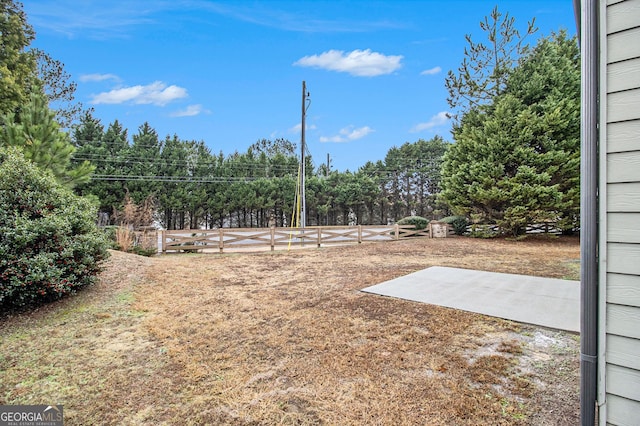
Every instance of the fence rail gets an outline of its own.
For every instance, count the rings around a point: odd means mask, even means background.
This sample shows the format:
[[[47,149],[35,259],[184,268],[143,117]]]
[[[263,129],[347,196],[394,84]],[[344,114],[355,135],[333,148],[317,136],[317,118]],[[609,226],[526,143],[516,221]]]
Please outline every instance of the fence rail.
[[[417,231],[413,225],[361,226],[324,226],[300,228],[222,228],[210,230],[166,230],[160,231],[159,244],[159,251],[163,253],[175,251],[189,251],[218,250],[221,254],[225,249],[238,248],[269,247],[273,251],[276,247],[291,246],[322,246],[344,244],[355,244],[370,241],[388,241],[411,237],[431,237],[430,228]]]
[[[525,234],[550,234],[559,235],[563,233],[562,229],[558,227],[557,222],[543,222],[539,223],[526,225]],[[469,235],[475,231],[487,231],[498,234],[502,231],[498,225],[482,224],[472,225],[467,225],[466,231]]]

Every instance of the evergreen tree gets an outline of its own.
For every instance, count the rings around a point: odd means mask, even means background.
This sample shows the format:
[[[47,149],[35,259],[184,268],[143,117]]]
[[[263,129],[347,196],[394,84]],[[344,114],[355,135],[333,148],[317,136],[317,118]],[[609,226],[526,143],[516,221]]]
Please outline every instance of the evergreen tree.
[[[120,155],[124,151],[129,148],[127,129],[124,129],[117,119],[109,125],[103,137],[103,143],[109,155],[112,156]]]
[[[123,152],[127,148],[126,133],[122,134],[122,129],[117,120],[111,124],[106,133],[100,121],[92,116],[91,111],[86,111],[81,119],[79,125],[75,127],[72,136],[72,141],[76,148],[74,158],[76,162],[87,160],[95,165],[94,179],[77,187],[77,192],[84,195],[92,194],[98,198],[100,204],[99,209],[100,213],[112,223],[112,213],[119,208],[125,196],[124,182],[117,177],[125,174]]]
[[[185,182],[165,182],[156,197],[159,209],[162,216],[162,222],[165,228],[170,229],[183,229],[185,222],[184,210],[187,203],[185,186]],[[168,177],[182,177],[187,176],[187,159],[188,153],[184,144],[176,134],[172,137],[167,136],[163,144],[162,151],[160,155],[160,175]]]
[[[465,38],[469,46],[465,48],[463,61],[457,72],[449,71],[445,84],[449,94],[447,100],[452,110],[457,111],[456,118],[474,109],[492,104],[494,99],[505,91],[508,79],[519,58],[528,51],[528,46],[526,42],[527,37],[537,31],[534,19],[528,23],[526,32],[522,35],[515,25],[515,19],[507,14],[500,13],[497,6],[492,11],[489,17],[485,17],[480,23],[480,28],[485,32],[486,42],[475,43],[468,33]]]
[[[96,167],[96,174],[102,174],[106,158],[106,150],[102,142],[104,131],[103,127],[99,120],[94,118],[90,112],[86,112],[82,117],[79,125],[74,128],[71,135],[71,142],[76,148],[72,160],[74,164],[79,164],[85,161],[91,161]],[[76,186],[76,191],[83,193],[91,192],[98,196],[98,194],[88,188],[95,186],[93,181]]]
[[[29,98],[32,93],[43,94],[52,102],[51,106],[55,108],[56,118],[63,128],[69,128],[71,124],[79,115],[82,108],[81,104],[73,102],[76,86],[60,61],[54,59],[47,53],[39,49],[31,49],[30,46],[35,38],[33,27],[29,24],[21,3],[13,0],[0,0],[0,115],[11,113],[17,113],[23,105],[29,102]]]
[[[216,227],[223,227],[225,223],[225,218],[229,212],[229,206],[225,189],[226,184],[216,182],[205,185],[205,207],[209,225],[210,228]],[[228,175],[224,154],[220,151],[219,155],[211,155],[211,172],[210,176],[222,179],[224,177]]]
[[[63,63],[53,58],[46,52],[39,49],[34,49],[30,52],[36,57],[38,77],[42,84],[43,90],[50,103],[50,107],[56,112],[56,118],[63,128],[70,128],[72,124],[82,117],[83,109],[82,103],[74,102],[77,85],[71,78],[70,74],[65,71]]]
[[[257,154],[264,153],[267,157],[272,158],[279,154],[286,156],[296,156],[296,144],[286,139],[280,138],[275,140],[261,139],[256,142],[249,147],[249,151],[252,151]]]
[[[558,186],[561,196],[556,208],[558,225],[564,232],[570,232],[579,226],[580,208],[580,52],[576,38],[568,36],[566,31],[562,30],[540,40],[531,53],[524,57],[510,78],[507,93],[512,94],[528,106],[532,114],[544,119],[542,127],[536,128],[532,126],[530,139],[525,142],[543,157],[546,172],[552,175],[551,183]]]
[[[436,218],[437,214],[436,209],[436,196],[440,191],[441,170],[443,158],[449,146],[449,145],[441,136],[437,136],[427,141],[421,139],[408,146],[407,158],[413,158],[417,160],[413,163],[411,172],[414,185],[414,211],[419,216]]]
[[[35,32],[29,23],[20,3],[10,0],[0,0],[0,116],[18,112],[21,106],[29,102],[29,95],[40,87],[40,83],[37,77],[37,67],[35,55],[26,50],[35,38]]]
[[[503,94],[495,98],[490,108],[476,108],[466,113],[455,136],[456,142],[446,154],[442,172],[443,176],[441,197],[455,212],[471,216],[477,221],[496,223],[504,230],[516,235],[523,232],[528,224],[544,221],[555,221],[568,230],[576,225],[579,209],[579,93],[580,81],[577,43],[562,32],[540,40],[534,49],[520,60],[518,67],[511,73]]]
[[[100,184],[101,188],[101,207],[102,211],[111,214],[119,208],[123,201],[127,192],[125,181],[117,177],[129,174],[128,170],[129,166],[126,161],[126,157],[129,147],[127,132],[116,119],[108,127],[102,138],[102,144],[106,152],[106,158],[100,165],[102,168],[100,173],[104,176],[116,176],[115,180],[102,180]]]
[[[67,133],[61,131],[59,125],[55,119],[55,114],[48,108],[46,98],[42,95],[33,93],[30,97],[30,102],[23,107],[16,115],[10,113],[2,117],[2,131],[0,135],[0,145],[18,147],[26,158],[42,168],[51,170],[58,181],[63,184],[71,187],[88,181],[94,168],[87,160],[75,165],[71,161],[75,149],[70,141]]]
[[[79,150],[76,156],[78,156],[82,147],[103,148],[106,153],[106,148],[104,145],[102,140],[104,135],[104,128],[99,119],[95,118],[90,111],[86,111],[81,118],[81,123],[72,130],[72,138],[74,146]],[[85,153],[90,156],[90,151]]]
[[[197,181],[198,180],[210,179],[215,174],[211,164],[212,160],[211,152],[202,141],[189,141],[186,143],[188,151],[188,175]],[[187,207],[189,215],[190,228],[200,228],[206,213],[206,189],[205,184],[197,182],[189,182],[186,189],[187,193]]]
[[[399,147],[393,147],[388,151],[383,164],[376,168],[369,164],[370,173],[379,174],[381,183],[380,192],[384,199],[379,199],[382,204],[389,204],[389,219],[398,220],[405,216],[417,215],[434,217],[437,213],[435,195],[439,192],[440,172],[443,156],[449,145],[442,137],[436,136],[428,141],[421,139],[413,143],[407,142]],[[386,221],[383,213],[380,219],[382,223]]]
[[[137,134],[133,135],[132,139],[133,143],[126,151],[125,157],[127,164],[128,173],[130,177],[127,181],[127,187],[133,200],[138,204],[150,196],[156,196],[158,189],[163,185],[151,179],[160,175],[160,155],[162,147],[156,131],[150,125],[147,121],[139,127]]]

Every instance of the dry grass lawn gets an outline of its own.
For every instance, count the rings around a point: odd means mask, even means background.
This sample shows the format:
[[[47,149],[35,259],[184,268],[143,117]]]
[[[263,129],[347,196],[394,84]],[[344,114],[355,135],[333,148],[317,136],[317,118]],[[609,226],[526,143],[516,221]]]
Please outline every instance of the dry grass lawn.
[[[145,258],[113,251],[100,283],[73,297],[28,313],[0,319],[0,404],[64,404],[66,424],[155,425],[159,424],[292,425],[480,425],[562,425],[578,423],[578,336],[445,308],[362,293],[359,289],[434,265],[577,279],[580,244],[577,239],[535,239],[519,241],[450,238],[422,239],[275,253],[187,254]]]

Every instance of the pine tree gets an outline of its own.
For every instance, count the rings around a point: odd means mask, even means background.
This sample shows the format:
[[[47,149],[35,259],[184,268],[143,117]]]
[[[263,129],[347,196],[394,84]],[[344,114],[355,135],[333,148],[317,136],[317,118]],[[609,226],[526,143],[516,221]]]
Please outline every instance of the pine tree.
[[[133,143],[126,151],[125,157],[127,162],[128,170],[132,177],[127,182],[127,186],[133,199],[136,203],[140,203],[149,196],[156,196],[161,184],[148,180],[137,180],[140,179],[149,179],[160,175],[159,164],[160,153],[162,147],[156,131],[146,122],[138,128],[138,133],[132,136]]]
[[[0,145],[18,147],[26,158],[42,168],[51,170],[58,181],[63,184],[71,187],[88,181],[95,167],[87,161],[74,165],[72,159],[75,149],[71,143],[68,134],[60,130],[60,126],[55,119],[55,113],[48,108],[46,99],[43,95],[34,93],[30,97],[30,102],[23,107],[17,114],[10,113],[1,117],[3,127],[0,137]]]
[[[26,50],[35,38],[35,32],[29,23],[20,3],[10,0],[0,0],[0,115],[4,115],[18,112],[21,106],[29,102],[29,95],[39,87],[40,83],[37,78],[37,67],[36,58],[33,53]]]
[[[455,137],[456,142],[446,154],[442,171],[443,177],[441,198],[457,213],[472,216],[476,221],[500,224],[503,230],[516,235],[523,232],[528,224],[544,221],[553,221],[568,230],[576,226],[579,214],[579,91],[580,83],[578,49],[575,39],[570,39],[562,32],[540,40],[534,49],[522,58],[508,80],[503,94],[494,98],[490,108],[475,108],[464,115]]]
[[[118,174],[115,169],[119,162],[119,156],[113,152],[105,139],[104,127],[98,119],[94,118],[90,112],[85,112],[80,121],[79,125],[74,128],[72,135],[72,141],[76,149],[73,160],[78,163],[87,160],[96,166],[95,176],[99,178],[108,177]],[[124,196],[121,182],[111,180],[93,179],[88,182],[77,186],[76,191],[84,195],[92,194],[97,197],[100,203],[99,212],[107,217],[113,213],[115,207],[121,203]]]
[[[479,23],[486,36],[486,42],[475,43],[469,33],[465,36],[468,46],[464,52],[465,56],[457,73],[449,71],[444,83],[449,93],[447,100],[451,109],[458,112],[453,114],[458,119],[467,112],[480,107],[492,104],[494,99],[505,91],[508,79],[519,58],[527,52],[528,48],[526,41],[528,36],[534,34],[537,30],[534,19],[528,22],[526,32],[522,35],[515,25],[515,19],[507,14],[500,13],[496,5],[489,16]]]
[[[70,75],[64,70],[64,65],[44,51],[30,47],[35,38],[34,28],[29,24],[21,3],[13,0],[0,0],[0,115],[11,113],[17,113],[23,105],[29,102],[29,98],[32,93],[44,94],[54,107],[57,121],[65,128],[69,128],[72,122],[77,119],[82,109],[82,104],[73,102],[77,83],[71,81]]]
[[[563,30],[540,40],[531,53],[524,58],[511,77],[507,92],[520,99],[527,105],[533,113],[544,118],[543,127],[532,130],[533,138],[527,142],[546,160],[546,171],[552,174],[552,183],[557,184],[562,195],[557,207],[557,218],[559,227],[565,232],[570,233],[579,226],[580,206],[580,55],[576,37],[568,37],[567,32]]]

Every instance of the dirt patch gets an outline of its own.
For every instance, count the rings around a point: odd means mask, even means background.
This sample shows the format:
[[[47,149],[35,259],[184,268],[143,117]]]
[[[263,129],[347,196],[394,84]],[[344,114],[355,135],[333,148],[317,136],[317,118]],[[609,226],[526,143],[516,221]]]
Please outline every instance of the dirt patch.
[[[115,252],[99,285],[36,313],[9,318],[0,323],[0,403],[63,403],[68,424],[310,424],[555,425],[578,423],[578,339],[571,334],[552,331],[445,308],[361,293],[359,289],[431,266],[448,266],[561,278],[575,278],[580,243],[575,239],[510,241],[452,238],[439,240],[426,239],[271,253],[169,255],[150,259]]]

